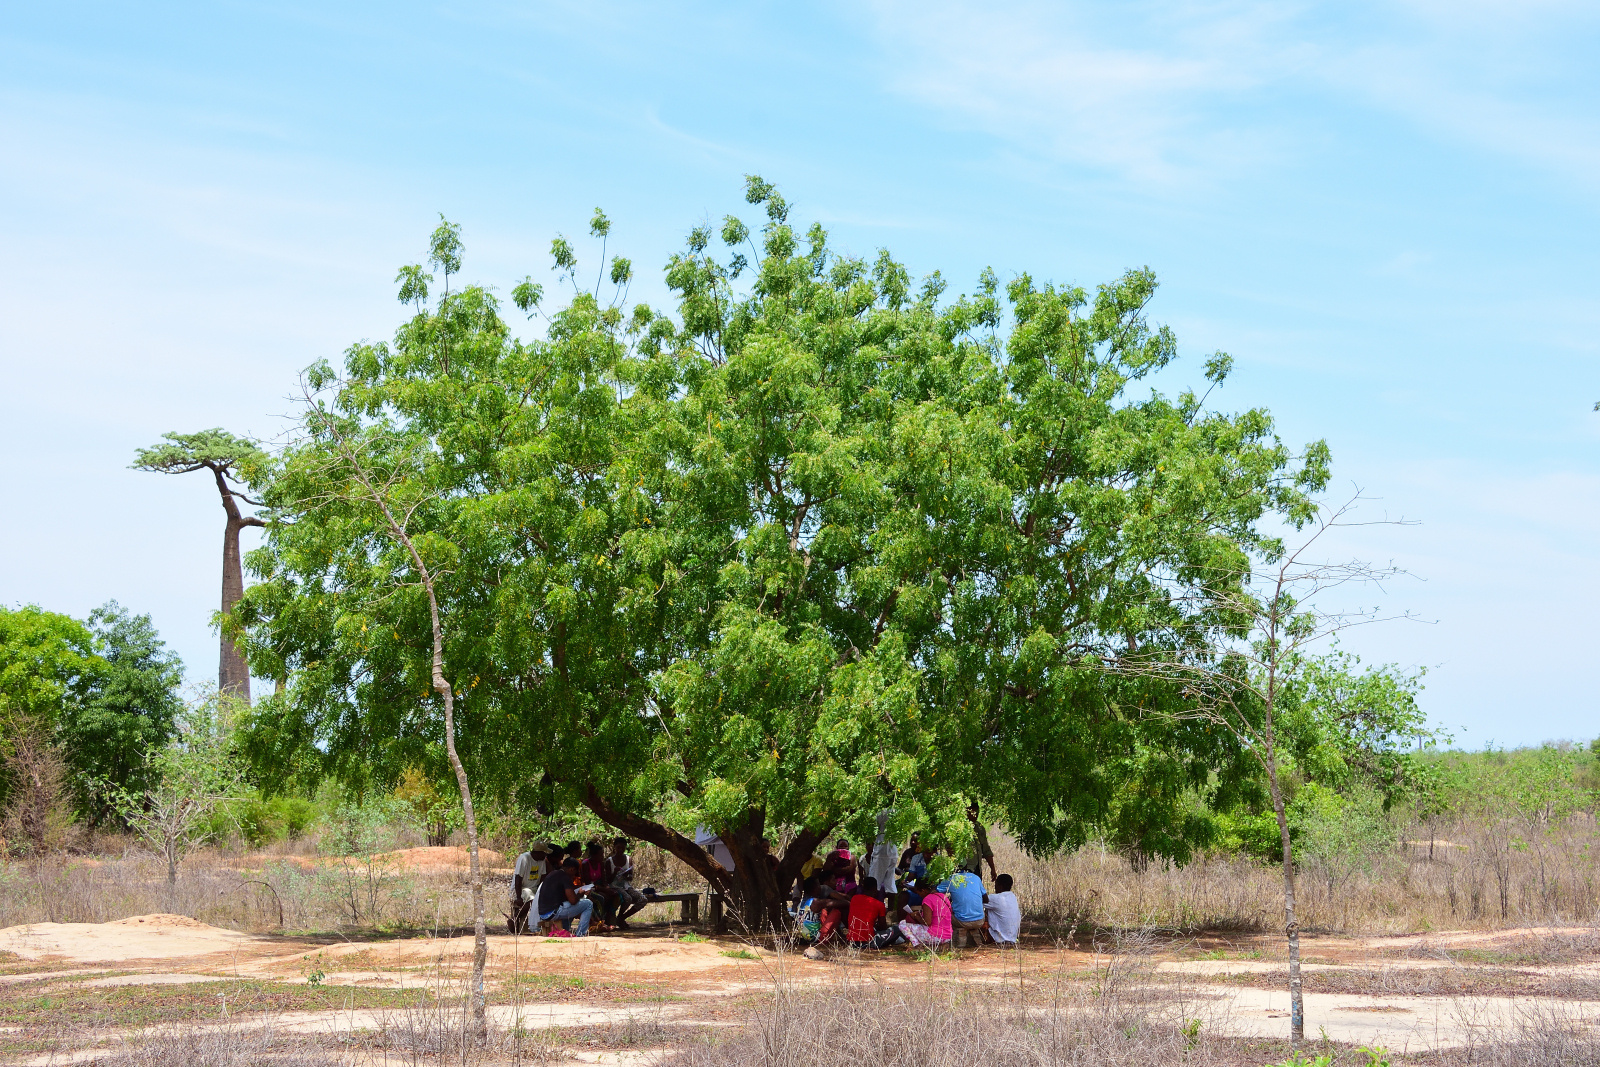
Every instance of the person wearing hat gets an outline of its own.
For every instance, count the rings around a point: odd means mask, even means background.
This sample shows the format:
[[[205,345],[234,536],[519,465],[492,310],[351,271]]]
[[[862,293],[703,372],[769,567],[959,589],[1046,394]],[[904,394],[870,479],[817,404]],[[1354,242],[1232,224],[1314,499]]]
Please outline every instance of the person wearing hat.
[[[527,920],[536,889],[548,871],[547,859],[550,848],[548,841],[539,840],[532,843],[527,851],[518,856],[510,886],[510,900],[511,914],[507,920],[512,934],[525,931],[528,925]]]

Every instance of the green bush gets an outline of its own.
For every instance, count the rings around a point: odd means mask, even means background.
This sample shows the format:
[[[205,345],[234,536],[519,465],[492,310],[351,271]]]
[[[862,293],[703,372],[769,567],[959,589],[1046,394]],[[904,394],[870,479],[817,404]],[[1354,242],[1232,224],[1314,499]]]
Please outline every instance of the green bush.
[[[240,801],[213,815],[212,824],[208,828],[215,837],[224,837],[235,828],[240,836],[251,848],[259,848],[280,840],[296,840],[303,836],[317,817],[317,808],[311,801],[298,797],[278,796],[267,798],[257,795]]]
[[[1243,854],[1273,862],[1281,861],[1282,849],[1277,817],[1270,811],[1255,814],[1244,810],[1219,814],[1216,818],[1218,832],[1216,847],[1223,853]],[[1290,829],[1292,839],[1298,838],[1298,829],[1291,818]]]

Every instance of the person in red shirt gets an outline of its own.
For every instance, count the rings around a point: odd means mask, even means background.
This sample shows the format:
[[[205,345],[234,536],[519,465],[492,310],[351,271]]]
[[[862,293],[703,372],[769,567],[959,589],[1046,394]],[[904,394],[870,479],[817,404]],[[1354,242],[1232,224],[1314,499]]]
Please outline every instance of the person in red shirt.
[[[812,946],[818,948],[833,941],[837,934],[846,932],[840,928],[847,925],[847,917],[851,896],[838,889],[838,875],[826,874],[820,878],[813,906],[818,915],[820,924],[819,933]]]
[[[904,937],[897,928],[886,923],[887,907],[878,894],[878,884],[875,878],[869,877],[863,879],[856,893],[851,898],[848,915],[847,938],[850,946],[860,949],[881,949],[903,941]]]

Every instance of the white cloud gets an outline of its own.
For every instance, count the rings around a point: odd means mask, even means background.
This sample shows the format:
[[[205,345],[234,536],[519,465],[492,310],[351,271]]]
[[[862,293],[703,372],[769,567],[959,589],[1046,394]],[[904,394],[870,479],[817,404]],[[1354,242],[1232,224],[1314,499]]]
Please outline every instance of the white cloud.
[[[1255,150],[1247,133],[1206,121],[1205,103],[1213,97],[1247,92],[1259,85],[1263,75],[1255,64],[1237,62],[1240,51],[1255,51],[1250,22],[1231,15],[1190,27],[1197,40],[1186,46],[1122,45],[1104,40],[1085,5],[1048,7],[1019,4],[976,7],[951,3],[911,7],[887,2],[875,8],[877,28],[891,57],[891,84],[900,92],[933,105],[962,120],[1019,141],[1041,154],[1072,158],[1147,182],[1175,181],[1191,164],[1211,164]]]
[[[1217,180],[1307,151],[1322,102],[1394,114],[1430,132],[1582,181],[1600,175],[1600,125],[1565,103],[1588,77],[1588,62],[1570,47],[1594,16],[1588,8],[1563,2],[1442,4],[1429,0],[1382,0],[1335,9],[1302,3],[1054,4],[1029,3],[909,5],[889,0],[872,7],[892,89],[941,111],[951,123],[990,132],[1031,153],[1093,167],[1142,184],[1165,186]],[[1294,99],[1292,122],[1277,106]]]

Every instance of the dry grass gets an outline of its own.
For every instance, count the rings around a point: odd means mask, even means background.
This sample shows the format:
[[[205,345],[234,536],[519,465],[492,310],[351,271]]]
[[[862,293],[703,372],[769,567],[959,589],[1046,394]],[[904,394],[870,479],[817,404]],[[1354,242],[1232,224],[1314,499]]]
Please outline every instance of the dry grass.
[[[1000,1067],[1050,1064],[1107,1067],[1166,1067],[1174,1063],[1205,1067],[1263,1062],[1259,1056],[1246,1060],[1242,1046],[1185,1024],[1180,1008],[1134,996],[1133,988],[1114,983],[1087,992],[1082,983],[1068,983],[1045,1000],[1029,1002],[1013,994],[959,984],[924,984],[891,986],[843,984],[827,991],[800,991],[781,987],[747,1025],[726,1033],[711,1033],[680,1051],[672,1067],[834,1067],[867,1063],[880,1067]]]
[[[268,1028],[227,1026],[172,1032],[129,1039],[95,1061],[105,1067],[325,1067],[348,1062],[348,1056],[326,1050],[302,1038],[280,1036]]]
[[[182,914],[216,926],[247,931],[287,930],[334,931],[355,929],[410,930],[457,928],[470,923],[470,893],[464,878],[445,872],[409,872],[379,863],[332,861],[309,869],[279,856],[230,857],[217,852],[202,852],[187,859],[175,886],[167,884],[164,863],[151,856],[137,852],[104,859],[57,855],[38,860],[0,864],[0,928],[38,922],[102,922],[157,912]]]
[[[1305,992],[1371,996],[1429,996],[1442,997],[1533,996],[1586,1001],[1600,1000],[1600,983],[1591,978],[1568,975],[1549,975],[1500,967],[1383,967],[1308,971],[1302,977]],[[1278,990],[1288,988],[1288,971],[1233,974],[1219,980],[1229,985]]]
[[[1376,857],[1370,870],[1354,873],[1332,886],[1311,867],[1302,870],[1297,895],[1303,929],[1368,934],[1411,933],[1430,930],[1600,923],[1600,832],[1592,816],[1581,812],[1542,833],[1537,846],[1503,853],[1497,871],[1487,848],[1469,844],[1489,831],[1469,824],[1442,827],[1431,852],[1426,833],[1412,832],[1388,854]],[[994,843],[999,869],[1014,874],[1018,894],[1035,933],[1066,937],[1076,926],[1197,930],[1267,931],[1282,928],[1282,878],[1280,867],[1237,856],[1203,856],[1182,867],[1155,862],[1140,874],[1121,855],[1093,844],[1066,856],[1034,861],[1001,834]],[[1505,883],[1506,912],[1500,910],[1501,880]]]
[[[404,870],[385,858],[304,861],[318,847],[315,836],[263,852],[203,851],[188,858],[175,887],[168,887],[161,863],[115,839],[101,840],[99,857],[57,856],[0,864],[0,927],[43,921],[100,922],[159,911],[179,913],[222,927],[251,931],[278,930],[280,906],[284,930],[329,932],[464,929],[470,921],[470,895],[462,872]],[[1373,934],[1536,925],[1600,925],[1600,834],[1592,818],[1580,812],[1544,833],[1538,846],[1502,854],[1497,868],[1473,842],[1488,831],[1468,825],[1442,827],[1431,850],[1425,835],[1415,832],[1370,867],[1332,884],[1308,867],[1299,883],[1301,925],[1308,930]],[[1183,867],[1156,863],[1137,873],[1123,857],[1098,845],[1044,860],[1030,859],[998,832],[993,838],[1000,869],[1014,874],[1032,935],[1057,939],[1104,928],[1265,932],[1282,927],[1280,868],[1241,856],[1205,856]],[[684,864],[654,848],[637,848],[638,885],[667,891],[704,885]],[[491,891],[490,923],[499,923],[499,893]],[[1600,939],[1580,951],[1600,958]],[[1530,952],[1557,951],[1546,942]],[[1503,881],[1507,911],[1499,913]],[[1535,962],[1505,958],[1485,962]]]
[[[355,858],[317,857],[315,837],[251,853],[208,848],[186,858],[176,885],[168,886],[164,861],[134,847],[126,838],[99,838],[97,855],[54,854],[35,859],[0,861],[0,928],[39,922],[104,922],[157,911],[185,915],[216,926],[250,932],[283,930],[314,932],[460,930],[471,926],[470,888],[465,871],[405,869],[388,854]],[[666,892],[697,887],[689,867],[654,848],[638,850],[639,885],[652,884]],[[499,927],[502,893],[490,890],[488,916],[492,927]]]
[[[1585,1024],[1576,1011],[1557,1005],[1536,1005],[1523,1008],[1512,1025],[1475,1026],[1475,1041],[1463,1047],[1429,1059],[1443,1067],[1600,1067],[1600,1043],[1591,1027]],[[1457,1010],[1463,1022],[1472,1026],[1475,1022],[1470,1002],[1464,1002]]]

